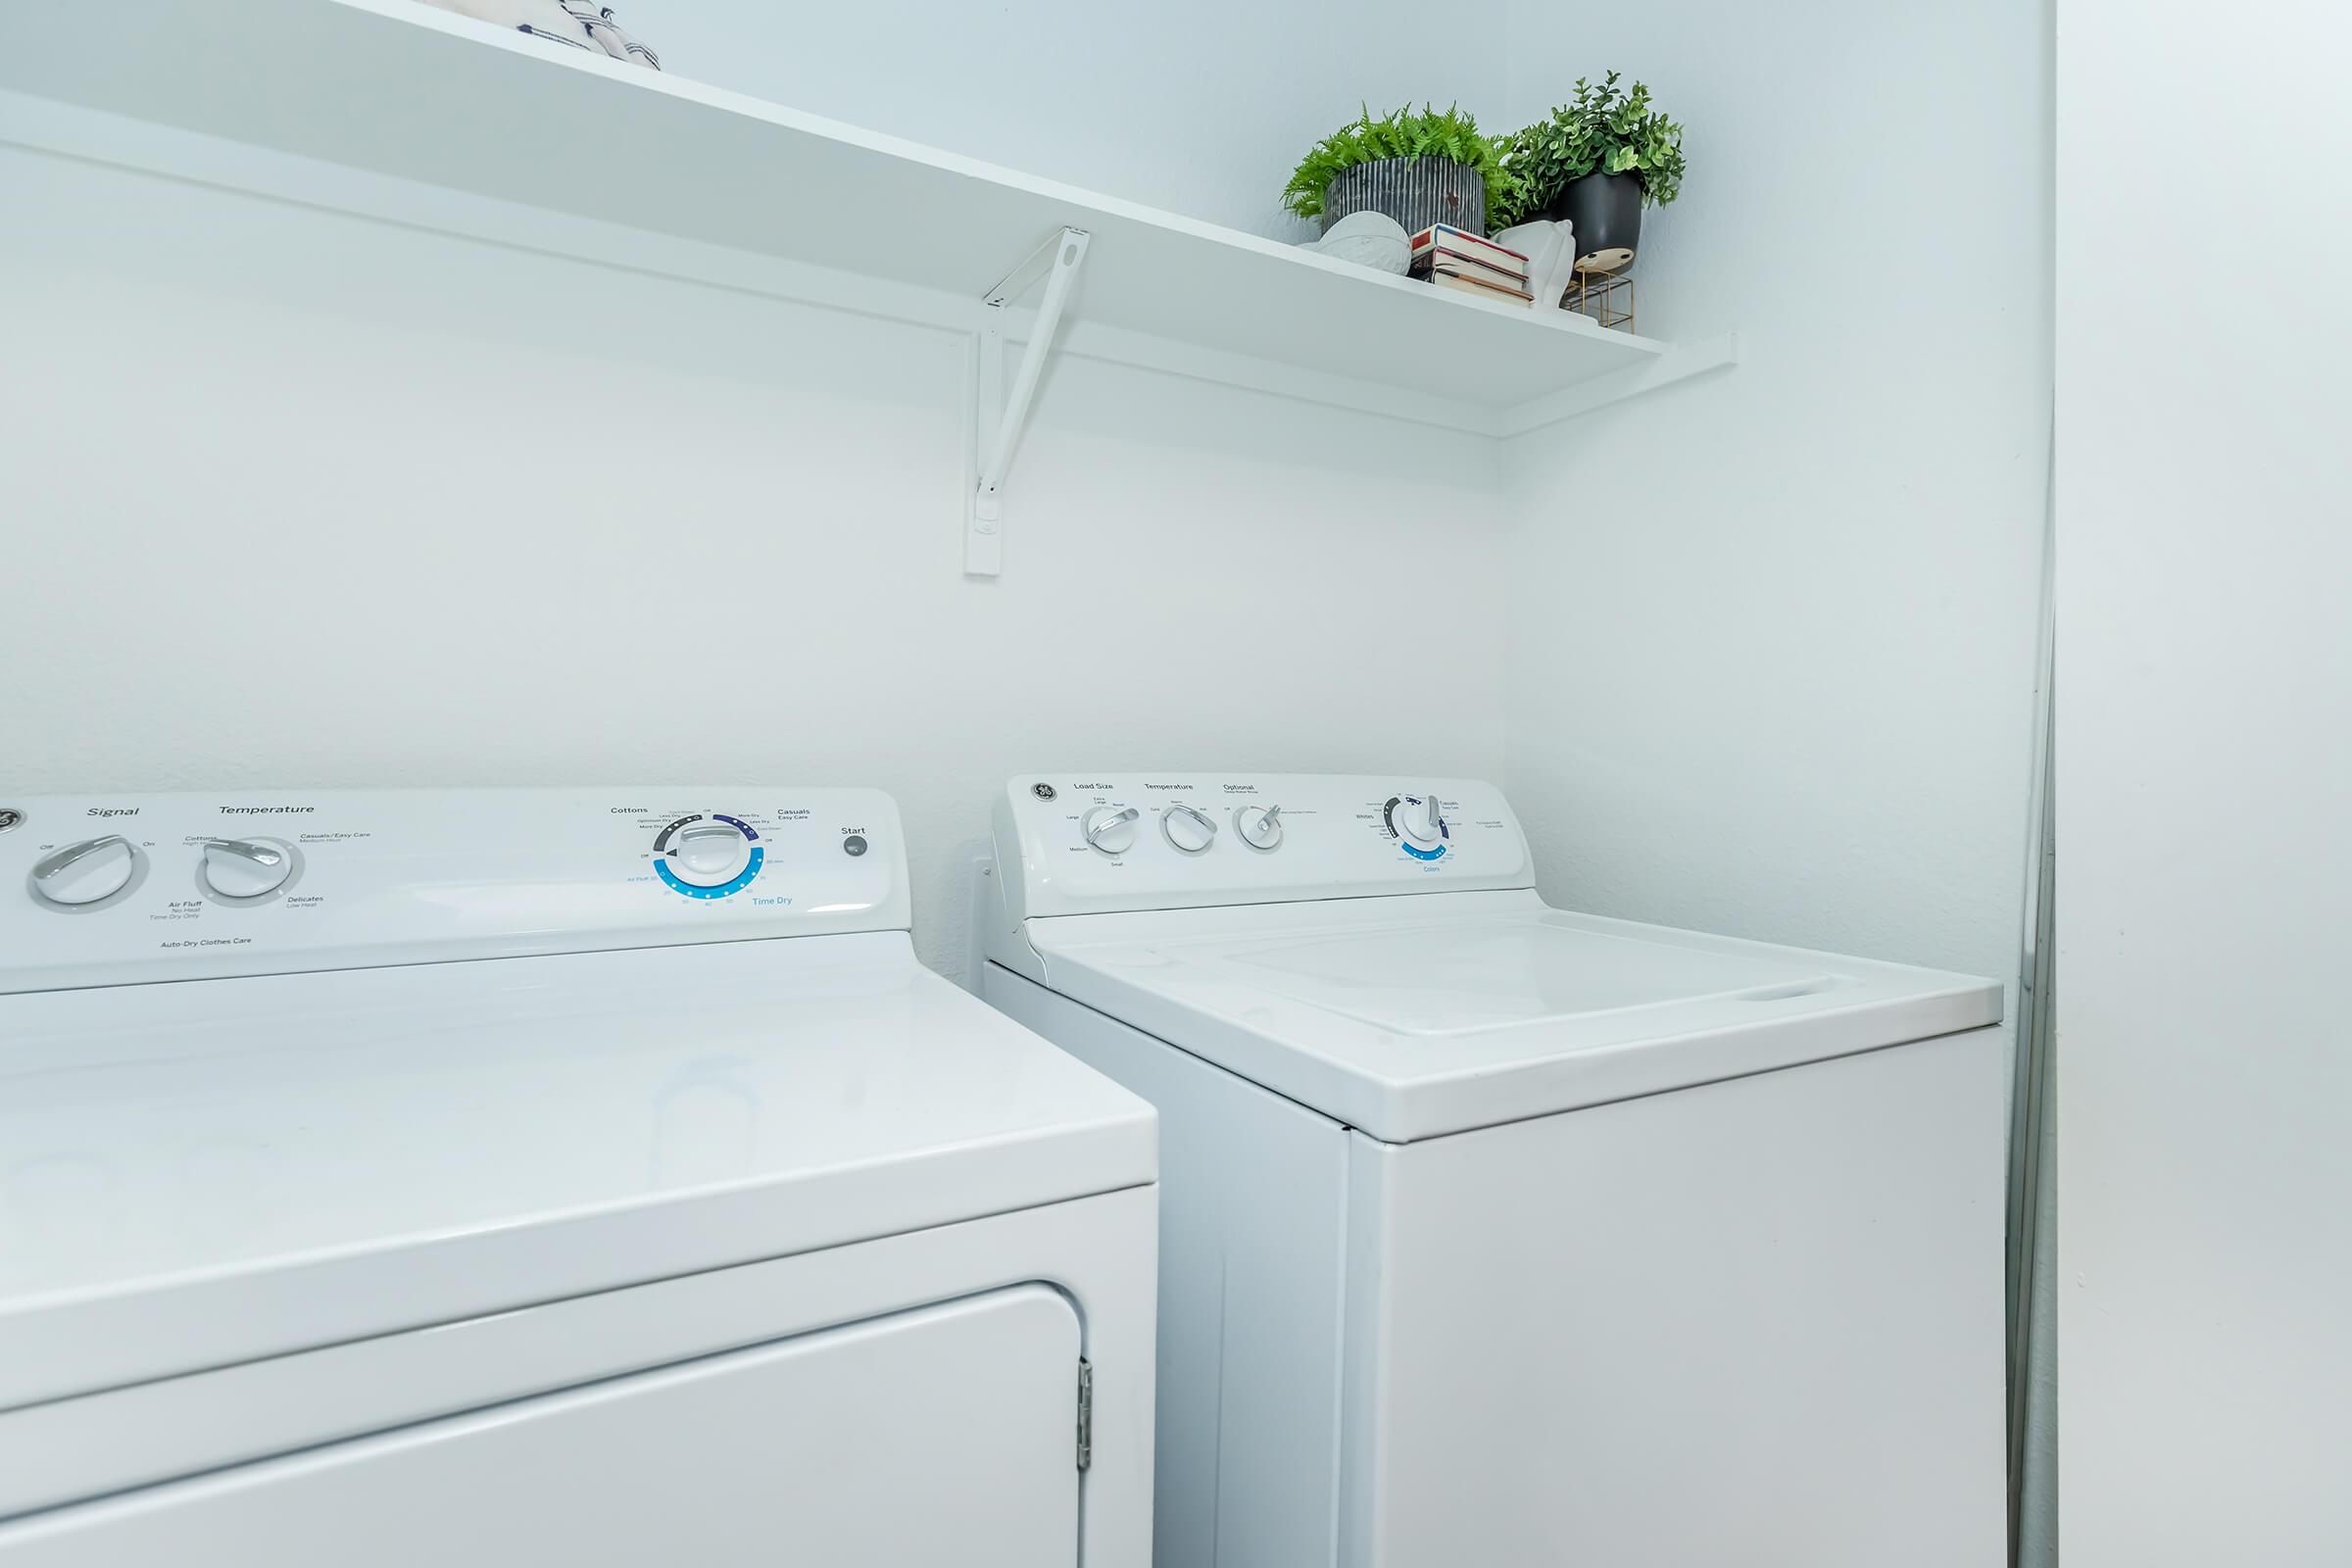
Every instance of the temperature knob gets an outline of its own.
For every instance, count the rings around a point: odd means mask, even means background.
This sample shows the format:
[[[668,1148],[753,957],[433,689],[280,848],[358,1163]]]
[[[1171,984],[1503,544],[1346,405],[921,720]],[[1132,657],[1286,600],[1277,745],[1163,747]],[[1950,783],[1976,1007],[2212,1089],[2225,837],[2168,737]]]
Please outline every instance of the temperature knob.
[[[1280,806],[1266,807],[1241,807],[1234,811],[1235,830],[1245,843],[1259,851],[1272,851],[1281,844],[1283,835]]]
[[[1174,848],[1187,855],[1197,855],[1208,850],[1218,830],[1215,821],[1205,813],[1189,805],[1170,805],[1162,813],[1161,824],[1163,835]]]
[[[1135,808],[1101,806],[1088,809],[1081,818],[1082,834],[1090,848],[1106,855],[1117,856],[1132,848],[1135,840],[1135,824],[1141,814]]]
[[[138,851],[122,835],[109,835],[67,846],[36,861],[29,876],[34,893],[42,901],[65,908],[93,905],[124,889],[138,867]]]
[[[267,841],[209,839],[202,844],[203,858],[199,874],[206,887],[220,898],[234,900],[258,899],[279,890],[293,870],[293,856],[284,846]]]

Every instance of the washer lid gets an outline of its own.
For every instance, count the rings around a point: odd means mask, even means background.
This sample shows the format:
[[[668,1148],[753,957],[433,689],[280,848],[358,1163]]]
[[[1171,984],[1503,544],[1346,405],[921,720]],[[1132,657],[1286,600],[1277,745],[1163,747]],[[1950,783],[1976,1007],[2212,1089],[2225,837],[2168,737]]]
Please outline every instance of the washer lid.
[[[1531,892],[1474,892],[1371,900],[1031,919],[1026,930],[1053,987],[1385,1141],[1403,1142],[1922,1039],[2000,1020],[2002,988],[1987,980],[1551,910]]]
[[[902,932],[0,996],[0,1408],[680,1274],[848,1243],[1152,1182],[1156,1129],[1150,1106],[918,965]]]

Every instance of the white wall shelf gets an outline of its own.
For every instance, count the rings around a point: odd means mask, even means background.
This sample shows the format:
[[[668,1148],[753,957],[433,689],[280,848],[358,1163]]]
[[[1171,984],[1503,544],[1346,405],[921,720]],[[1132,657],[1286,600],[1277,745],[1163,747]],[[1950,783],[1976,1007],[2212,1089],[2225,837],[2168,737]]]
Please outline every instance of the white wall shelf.
[[[1031,313],[988,300],[992,285],[1064,228],[1090,236],[1086,267],[1068,290],[1059,350],[1464,431],[1508,436],[1734,362],[1732,337],[1683,347],[1601,328],[1582,317],[1494,304],[1350,266],[1291,245],[1055,183],[679,78],[544,44],[407,0],[244,0],[214,7],[170,0],[39,0],[0,52],[0,140],[514,244],[964,331],[1025,337]]]
[[[667,75],[544,45],[406,0],[240,0],[232,6],[191,6],[179,0],[43,1],[12,29],[0,88],[420,183],[819,269],[841,263],[847,235],[862,274],[972,302],[1060,227],[1078,227],[1095,239],[1072,323],[1191,346],[1195,371],[1220,380],[1215,356],[1261,363],[1258,379],[1292,378],[1337,402],[1458,428],[1507,430],[1560,392],[1652,380],[1668,344],[1599,327],[1580,317],[1492,304],[1350,266],[1271,240],[1072,188]],[[952,239],[896,245],[882,238],[903,215],[921,215],[920,229]]]

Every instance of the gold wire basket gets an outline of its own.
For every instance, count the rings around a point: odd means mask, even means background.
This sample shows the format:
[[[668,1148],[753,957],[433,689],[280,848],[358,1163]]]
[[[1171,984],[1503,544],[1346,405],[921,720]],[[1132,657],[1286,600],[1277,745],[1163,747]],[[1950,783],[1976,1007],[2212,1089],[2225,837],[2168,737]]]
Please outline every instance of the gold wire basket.
[[[1630,333],[1636,330],[1636,298],[1634,281],[1630,270],[1605,271],[1590,270],[1579,268],[1564,293],[1562,308],[1587,316],[1604,328],[1625,330]]]

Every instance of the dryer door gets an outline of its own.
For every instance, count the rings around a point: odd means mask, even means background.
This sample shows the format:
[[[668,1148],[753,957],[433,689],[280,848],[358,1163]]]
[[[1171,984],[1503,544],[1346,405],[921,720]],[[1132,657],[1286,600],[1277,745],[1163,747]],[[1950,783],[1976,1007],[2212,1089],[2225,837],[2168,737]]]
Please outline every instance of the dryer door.
[[[1075,1449],[1080,1335],[1073,1309],[1057,1292],[1029,1285],[621,1378],[27,1518],[0,1529],[0,1563],[12,1568],[167,1562],[200,1568],[405,1568],[434,1564],[816,1565],[950,1563],[992,1568],[1076,1563],[1079,1481]]]

